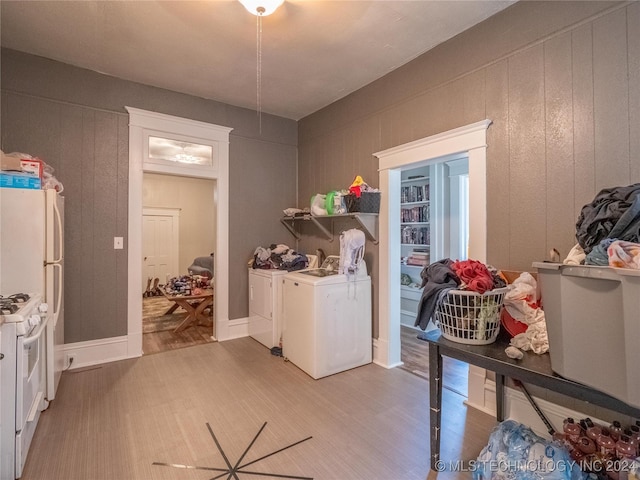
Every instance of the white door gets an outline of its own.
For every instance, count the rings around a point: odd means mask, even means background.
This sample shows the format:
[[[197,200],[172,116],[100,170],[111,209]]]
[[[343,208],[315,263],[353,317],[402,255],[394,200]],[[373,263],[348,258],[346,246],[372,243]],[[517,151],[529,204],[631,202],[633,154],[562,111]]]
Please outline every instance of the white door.
[[[143,232],[142,285],[143,293],[146,289],[148,278],[154,279],[158,278],[161,284],[165,283],[167,279],[178,274],[179,217],[177,210],[145,209],[143,217]]]

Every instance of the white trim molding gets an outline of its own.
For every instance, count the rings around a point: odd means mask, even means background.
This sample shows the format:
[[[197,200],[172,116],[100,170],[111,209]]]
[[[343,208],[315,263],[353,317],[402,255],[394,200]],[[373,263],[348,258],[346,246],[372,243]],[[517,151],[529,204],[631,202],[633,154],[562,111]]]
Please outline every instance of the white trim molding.
[[[128,220],[128,357],[139,357],[142,353],[142,295],[140,291],[141,280],[142,230],[142,189],[143,171],[149,171],[184,176],[216,179],[216,186],[212,203],[217,209],[216,263],[215,302],[216,331],[212,335],[220,341],[227,338],[219,333],[226,331],[229,320],[228,309],[229,248],[228,241],[229,211],[229,134],[233,128],[225,127],[130,107],[125,107],[129,113],[129,197]],[[162,165],[148,161],[148,136],[158,134],[174,139],[214,146],[215,159],[212,166],[174,165]]]
[[[374,362],[389,369],[401,364],[400,347],[400,284],[398,280],[400,276],[400,188],[401,170],[451,160],[465,153],[469,156],[469,215],[470,219],[469,232],[469,257],[486,263],[487,230],[486,225],[486,132],[492,121],[484,120],[475,123],[382,151],[373,154],[379,159],[379,188],[384,192],[379,219],[379,320],[378,337],[374,354]],[[468,394],[471,400],[472,392]]]
[[[73,364],[69,366],[69,370],[122,360],[131,358],[128,351],[128,344],[129,340],[127,336],[109,338],[68,344],[62,345],[63,358],[67,358],[68,355],[73,355],[74,359]]]

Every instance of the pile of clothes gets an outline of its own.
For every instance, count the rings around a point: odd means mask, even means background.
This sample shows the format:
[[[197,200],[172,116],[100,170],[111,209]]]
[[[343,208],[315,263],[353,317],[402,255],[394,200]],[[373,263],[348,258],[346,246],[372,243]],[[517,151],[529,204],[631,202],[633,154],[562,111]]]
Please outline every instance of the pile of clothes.
[[[450,290],[468,290],[483,294],[487,291],[507,286],[505,280],[499,275],[497,270],[478,261],[474,260],[454,261],[448,258],[432,263],[424,268],[421,273],[423,293],[419,302],[415,325],[425,330],[438,305],[444,300]]]
[[[523,358],[523,351],[532,351],[537,354],[545,354],[549,349],[549,343],[544,312],[540,306],[536,279],[529,272],[524,272],[508,286],[509,289],[504,298],[504,307],[507,312],[514,320],[527,326],[525,331],[514,336],[510,341],[510,345],[505,351],[510,358],[519,359]]]
[[[640,268],[640,183],[632,185],[602,189],[596,196],[593,201],[582,208],[576,224],[576,238],[578,242],[572,249],[563,263],[575,265],[587,264],[585,265],[611,266],[621,268]]]
[[[285,244],[272,244],[266,248],[261,246],[257,247],[254,253],[253,258],[250,262],[251,268],[256,269],[274,269],[292,271],[302,270],[308,267],[309,261],[308,257],[295,251]]]

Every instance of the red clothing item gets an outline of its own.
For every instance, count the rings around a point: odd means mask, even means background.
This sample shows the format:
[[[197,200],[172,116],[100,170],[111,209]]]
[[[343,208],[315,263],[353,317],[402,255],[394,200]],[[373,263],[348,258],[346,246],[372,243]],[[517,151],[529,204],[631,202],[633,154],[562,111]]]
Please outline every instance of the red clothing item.
[[[471,260],[453,262],[452,269],[463,283],[466,284],[468,289],[482,294],[489,290],[493,290],[493,278],[486,265],[478,261]]]

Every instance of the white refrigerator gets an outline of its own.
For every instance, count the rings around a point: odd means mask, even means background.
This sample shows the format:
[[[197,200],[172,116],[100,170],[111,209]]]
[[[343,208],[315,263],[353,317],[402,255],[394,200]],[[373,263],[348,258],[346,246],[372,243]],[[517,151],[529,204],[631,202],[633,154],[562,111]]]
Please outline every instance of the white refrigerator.
[[[39,190],[12,188],[0,188],[0,294],[7,296],[16,293],[41,293],[49,307],[48,313],[49,317],[46,334],[46,348],[47,352],[46,371],[47,384],[46,393],[49,402],[54,399],[64,365],[63,347],[64,341],[63,268],[64,238],[64,198],[53,189]]]

